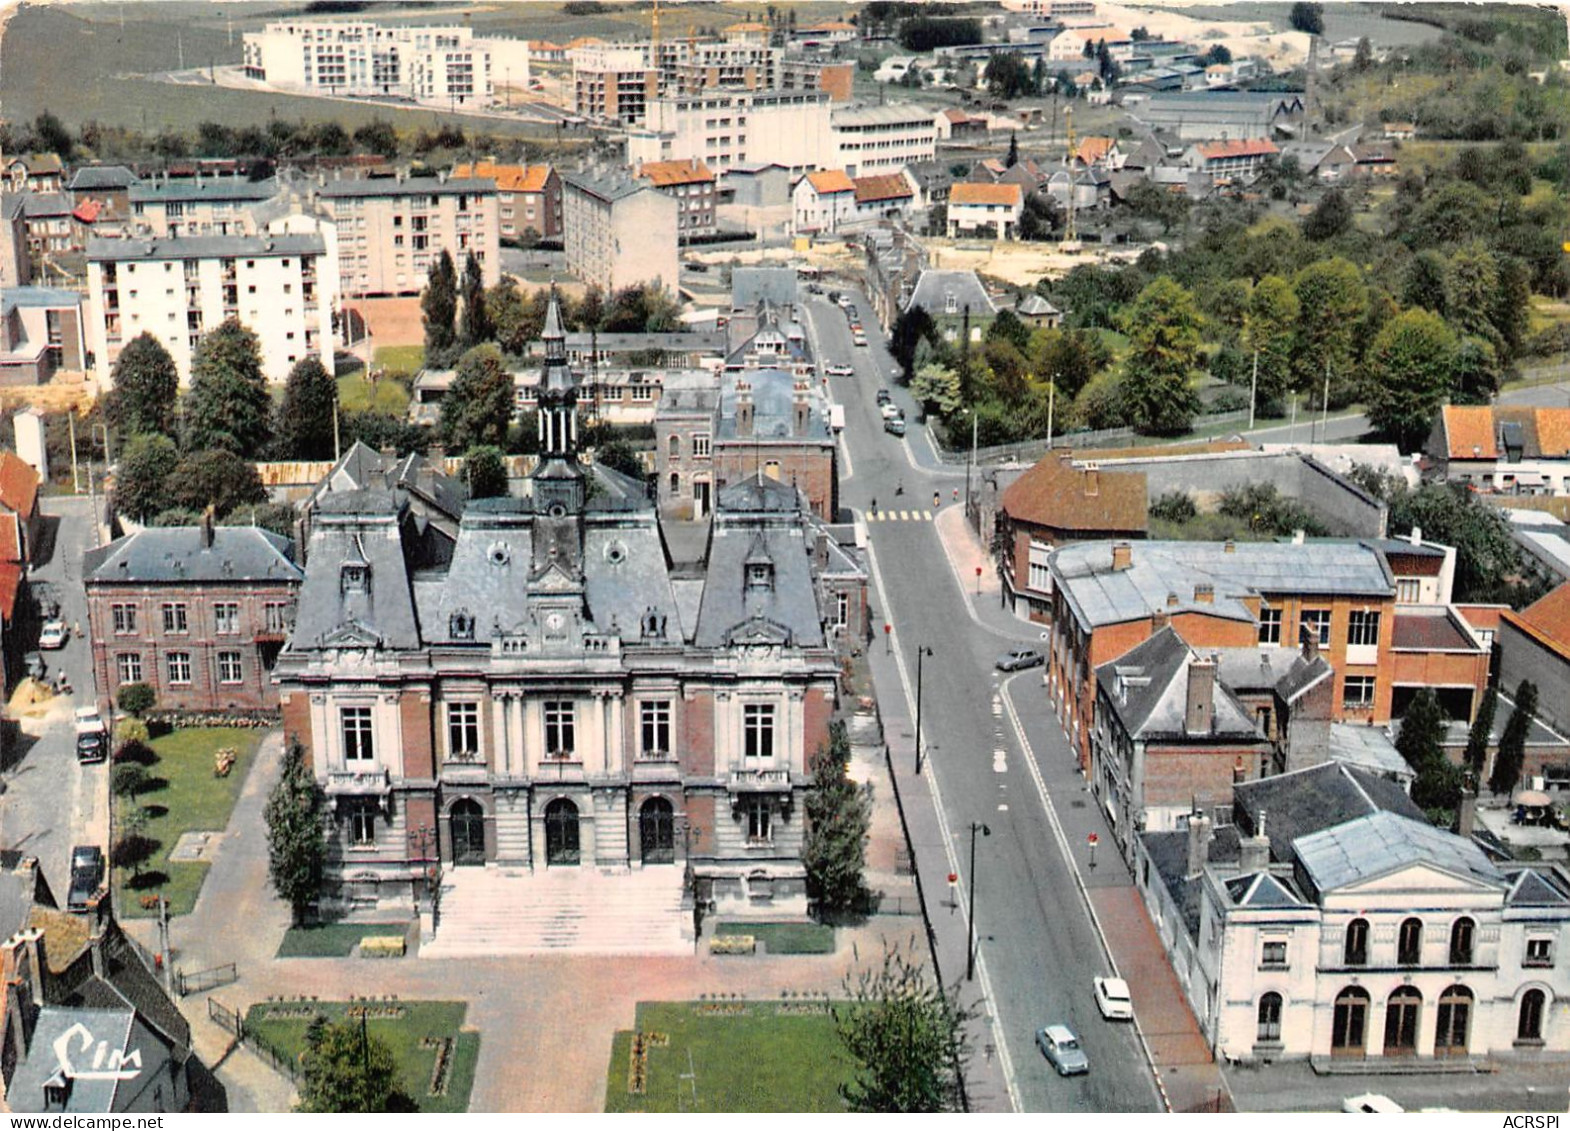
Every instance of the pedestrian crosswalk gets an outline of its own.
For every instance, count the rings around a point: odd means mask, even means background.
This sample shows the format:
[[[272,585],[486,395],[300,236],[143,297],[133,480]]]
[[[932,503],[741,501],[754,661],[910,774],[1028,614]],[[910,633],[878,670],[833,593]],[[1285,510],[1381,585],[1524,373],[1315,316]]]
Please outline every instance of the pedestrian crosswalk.
[[[933,513],[928,510],[877,510],[867,512],[866,517],[867,522],[928,521],[933,520]]]

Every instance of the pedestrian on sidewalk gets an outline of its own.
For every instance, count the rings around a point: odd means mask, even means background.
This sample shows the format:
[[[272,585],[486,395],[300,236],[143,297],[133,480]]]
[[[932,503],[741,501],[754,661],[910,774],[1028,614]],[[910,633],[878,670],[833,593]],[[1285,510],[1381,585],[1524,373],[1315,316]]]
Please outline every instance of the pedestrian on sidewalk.
[[[937,509],[941,507],[941,491],[934,491],[933,504],[934,509]]]

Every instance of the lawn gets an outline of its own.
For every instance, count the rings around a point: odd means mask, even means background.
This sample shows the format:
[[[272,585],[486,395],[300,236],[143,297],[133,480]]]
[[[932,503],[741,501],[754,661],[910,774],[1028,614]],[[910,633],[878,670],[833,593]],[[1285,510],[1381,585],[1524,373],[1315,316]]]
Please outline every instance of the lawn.
[[[799,954],[828,954],[834,952],[834,929],[828,925],[813,923],[723,923],[716,926],[716,934],[724,936],[751,935],[772,955]]]
[[[828,1012],[789,1013],[791,1003],[760,1003],[644,1002],[637,1005],[636,1024],[647,1040],[645,1090],[641,1095],[629,1092],[633,1032],[620,1030],[614,1037],[607,1073],[607,1112],[844,1112],[837,1088],[852,1077],[852,1066]],[[735,1014],[711,1011],[740,1010]]]
[[[191,912],[209,866],[206,862],[171,862],[167,857],[185,831],[224,831],[264,732],[253,728],[181,728],[150,743],[158,760],[147,768],[149,788],[136,795],[135,804],[147,811],[148,818],[140,834],[157,843],[137,885],[131,887],[132,873],[125,868],[115,868],[117,912],[123,917],[152,916],[156,911],[140,907],[140,896],[160,891],[168,898],[172,916]],[[225,746],[237,749],[239,757],[226,777],[214,776],[214,753]],[[122,828],[131,810],[125,799],[117,799],[117,828]],[[168,878],[161,884],[154,879],[155,872]]]
[[[383,377],[373,382],[368,380],[362,366],[337,377],[338,400],[342,410],[355,412],[371,410],[401,416],[406,412],[411,396],[407,385],[394,377]],[[413,348],[418,354],[421,347],[385,347],[389,351]],[[377,349],[378,366],[382,364],[383,349]],[[400,368],[389,364],[388,369]],[[399,370],[404,373],[413,370]]]
[[[467,1111],[481,1035],[462,1028],[467,1006],[464,1002],[407,1001],[373,1004],[368,1024],[369,1033],[388,1042],[397,1065],[399,1083],[423,1113],[461,1113]],[[303,1051],[305,1033],[312,1017],[268,1018],[269,1013],[292,1006],[265,1003],[252,1006],[245,1017],[245,1029],[287,1057],[297,1057]],[[451,1066],[444,1095],[431,1095],[432,1077],[436,1062],[436,1048],[421,1045],[426,1039],[454,1041]],[[308,1008],[336,1022],[344,1019],[352,1002],[311,1002]],[[377,1017],[376,1009],[401,1009],[402,1017]]]
[[[357,945],[366,937],[386,937],[403,938],[407,933],[408,923],[330,923],[292,927],[286,932],[275,957],[282,958],[313,957],[349,957]]]

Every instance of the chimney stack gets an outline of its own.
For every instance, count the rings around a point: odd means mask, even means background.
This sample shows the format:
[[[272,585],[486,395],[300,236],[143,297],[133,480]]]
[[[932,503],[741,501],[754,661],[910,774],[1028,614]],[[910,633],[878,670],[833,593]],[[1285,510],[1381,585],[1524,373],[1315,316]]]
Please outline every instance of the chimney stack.
[[[1194,586],[1194,601],[1198,604],[1214,604],[1214,588],[1213,584],[1205,583],[1199,583]]]
[[[1213,836],[1211,819],[1197,812],[1189,816],[1188,826],[1187,859],[1185,878],[1190,878],[1200,875],[1204,870],[1208,861],[1208,851]]]
[[[1235,554],[1236,550],[1236,546],[1235,541],[1229,538],[1225,542],[1223,546],[1223,552],[1229,554]]]
[[[810,412],[808,397],[809,384],[804,378],[797,378],[794,387],[793,410],[793,435],[799,437],[807,435]]]
[[[1460,800],[1457,832],[1459,836],[1469,839],[1473,834],[1475,828],[1477,795],[1475,791],[1467,788],[1462,789]]]
[[[1129,569],[1132,564],[1132,548],[1129,542],[1117,542],[1112,545],[1112,571],[1119,572]]]
[[[1244,872],[1262,871],[1269,866],[1269,841],[1265,834],[1265,826],[1266,812],[1262,808],[1259,813],[1254,836],[1241,838],[1239,844],[1240,850],[1239,867]]]
[[[1299,546],[1303,545],[1305,541],[1305,532],[1302,528],[1294,530],[1292,538],[1292,544]]]
[[[201,546],[205,550],[209,550],[213,547],[214,535],[214,521],[215,513],[214,506],[210,504],[204,511],[202,515],[200,531]]]
[[[1215,664],[1214,659],[1195,657],[1188,664],[1185,712],[1185,733],[1190,736],[1209,734],[1213,729],[1214,689],[1215,683]]]
[[[749,437],[753,435],[754,409],[750,383],[743,379],[738,379],[736,386],[736,433],[738,437]]]
[[[1414,526],[1410,533],[1410,540],[1412,545],[1419,546],[1422,544],[1422,530],[1420,526]]]
[[[1088,463],[1085,468],[1084,475],[1084,493],[1086,497],[1095,497],[1099,495],[1099,465],[1095,463]]]

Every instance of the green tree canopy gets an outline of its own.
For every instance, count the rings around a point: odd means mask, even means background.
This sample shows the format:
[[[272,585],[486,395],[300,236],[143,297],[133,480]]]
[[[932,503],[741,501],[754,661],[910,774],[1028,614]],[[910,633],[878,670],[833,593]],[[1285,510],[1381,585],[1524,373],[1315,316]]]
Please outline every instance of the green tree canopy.
[[[123,347],[113,367],[111,376],[112,388],[104,402],[105,415],[111,426],[123,436],[141,433],[156,433],[174,437],[178,378],[176,363],[161,342],[145,330]]]
[[[548,293],[543,287],[525,295],[520,292],[511,276],[504,275],[499,283],[486,292],[485,304],[492,323],[494,339],[506,353],[516,356],[524,356],[530,343],[538,339],[542,331],[548,303]]]
[[[323,798],[304,748],[297,739],[291,738],[285,752],[282,772],[266,803],[264,811],[268,839],[269,877],[275,892],[290,905],[294,924],[299,925],[318,896],[327,849]]]
[[[1305,0],[1296,0],[1290,10],[1289,21],[1293,29],[1313,35],[1322,35],[1324,31],[1323,16],[1323,5]]]
[[[471,348],[459,359],[453,381],[443,401],[438,434],[449,451],[464,451],[477,446],[504,447],[514,406],[514,385],[511,375],[506,369],[499,349],[492,343]]]
[[[299,1089],[298,1110],[308,1113],[377,1113],[414,1110],[412,1100],[400,1092],[397,1082],[397,1065],[391,1048],[384,1039],[370,1032],[365,1024],[349,1017],[342,1021],[314,1024],[308,1029]]]
[[[1303,222],[1303,233],[1309,240],[1322,241],[1342,235],[1353,226],[1353,213],[1351,204],[1346,194],[1338,187],[1331,187]]]
[[[116,509],[133,520],[144,523],[174,504],[169,481],[180,460],[176,445],[165,435],[153,433],[133,436],[122,449],[116,472],[113,496]]]
[[[1335,406],[1351,402],[1361,390],[1356,369],[1356,329],[1368,310],[1369,294],[1357,265],[1339,256],[1314,262],[1296,274],[1293,285],[1299,304],[1299,317],[1293,359],[1293,388],[1310,393],[1312,399],[1321,401],[1327,363],[1331,377],[1330,404]]]
[[[1258,398],[1261,405],[1279,402],[1290,386],[1293,346],[1296,326],[1300,318],[1300,305],[1291,282],[1278,275],[1266,275],[1257,282],[1251,292],[1244,324],[1243,343],[1249,350],[1258,352]]]
[[[1486,689],[1470,728],[1464,760],[1476,779],[1480,780],[1487,761],[1492,730],[1497,711],[1498,693],[1495,684],[1490,684]]]
[[[502,451],[495,446],[483,445],[470,448],[464,455],[463,478],[468,488],[470,500],[506,496],[508,492],[508,481]]]
[[[211,449],[192,453],[182,459],[169,480],[169,489],[175,506],[200,513],[210,505],[221,519],[240,506],[259,505],[267,501],[268,496],[254,464],[227,450]]]
[[[1449,483],[1427,483],[1415,490],[1396,488],[1389,497],[1389,528],[1397,534],[1420,528],[1425,539],[1457,548],[1455,595],[1457,601],[1491,601],[1500,599],[1502,586],[1521,572],[1521,555],[1506,518],[1499,510],[1481,502],[1463,489]]]
[[[858,787],[846,774],[851,751],[844,722],[831,723],[828,745],[817,753],[805,803],[807,826],[802,852],[808,895],[820,916],[864,909],[869,894],[864,881],[865,851],[871,820],[870,787]]]
[[[1191,293],[1165,274],[1150,282],[1124,315],[1123,324],[1130,341],[1120,388],[1122,412],[1130,425],[1141,434],[1170,435],[1186,431],[1197,408],[1197,397],[1191,386],[1191,378],[1200,360],[1201,316]]]
[[[457,341],[456,320],[458,303],[456,270],[450,253],[445,248],[430,269],[421,302],[426,360],[432,365],[444,365],[449,361]]]
[[[476,255],[472,251],[466,256],[462,289],[462,317],[458,335],[459,348],[465,349],[492,340],[493,333],[490,319],[487,313],[486,296],[481,268]]]
[[[270,440],[272,400],[262,371],[260,349],[256,335],[231,317],[200,339],[192,360],[190,389],[184,401],[185,449],[192,452],[210,449],[224,449],[246,458],[259,458]]]
[[[337,405],[337,384],[316,356],[301,359],[291,369],[277,413],[275,441],[279,454],[284,458],[298,460],[327,460],[335,457],[335,416]]]
[[[935,342],[937,338],[937,328],[929,313],[920,306],[910,306],[895,317],[890,334],[890,352],[900,366],[906,382],[910,382],[914,374],[917,348],[923,342]]]
[[[1454,378],[1459,344],[1453,331],[1439,316],[1420,308],[1402,313],[1385,325],[1373,342],[1368,361],[1367,403],[1370,422],[1378,429],[1394,439],[1403,451],[1412,451],[1422,445],[1441,406],[1447,401]]]

